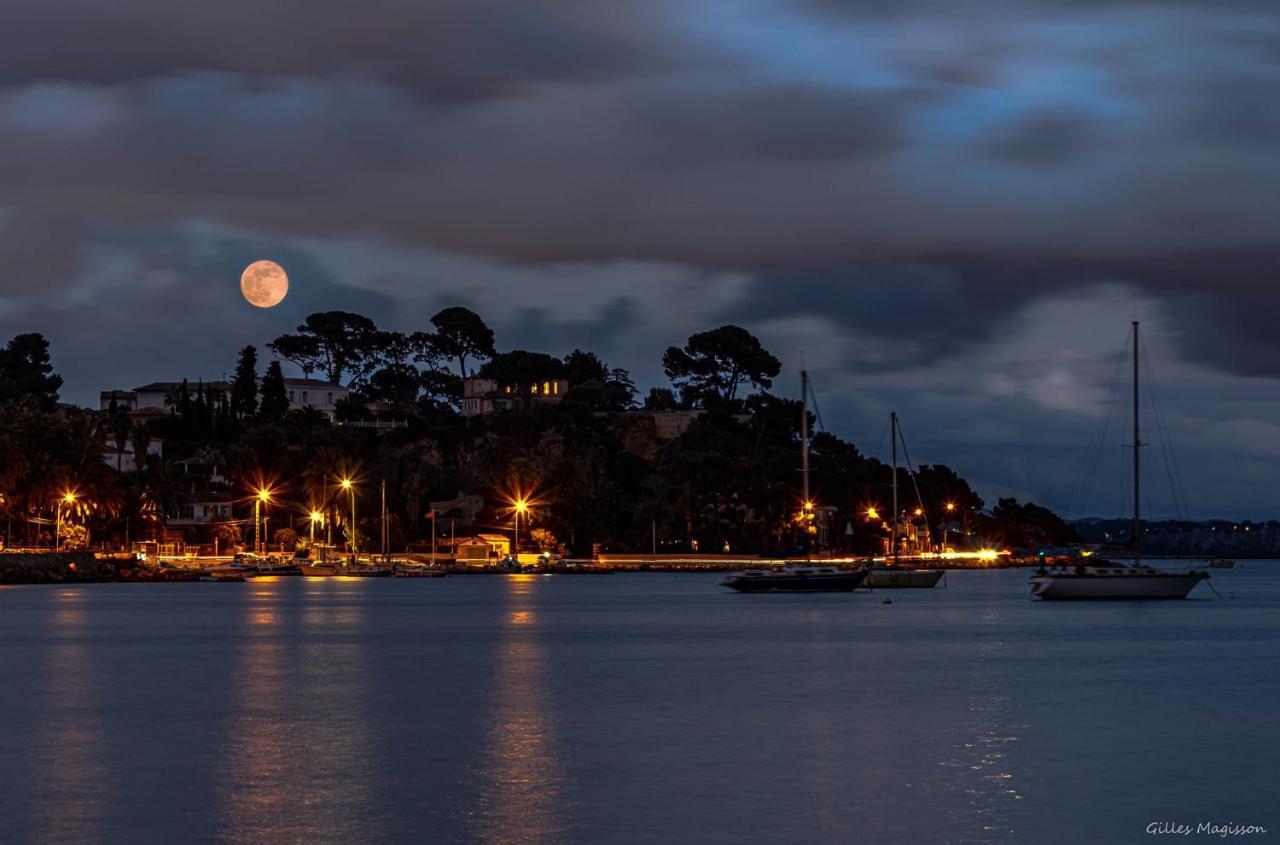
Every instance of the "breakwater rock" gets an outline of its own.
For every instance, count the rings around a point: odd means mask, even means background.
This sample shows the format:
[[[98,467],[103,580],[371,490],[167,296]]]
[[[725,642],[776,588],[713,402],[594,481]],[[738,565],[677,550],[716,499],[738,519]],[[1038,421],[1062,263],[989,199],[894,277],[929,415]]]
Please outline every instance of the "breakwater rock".
[[[0,553],[0,584],[68,583],[114,581],[119,579],[121,561],[108,558],[98,559],[93,552],[83,551]]]

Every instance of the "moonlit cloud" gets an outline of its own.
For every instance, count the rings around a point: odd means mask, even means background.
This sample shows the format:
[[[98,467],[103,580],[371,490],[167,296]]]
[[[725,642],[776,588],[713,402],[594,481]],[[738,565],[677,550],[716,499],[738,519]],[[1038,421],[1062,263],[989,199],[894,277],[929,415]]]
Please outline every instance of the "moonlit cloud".
[[[963,3],[796,0],[583,3],[391,2],[356,10],[329,2],[179,6],[153,0],[12,2],[5,6],[0,45],[0,330],[49,333],[69,398],[90,403],[101,388],[182,375],[220,377],[238,345],[268,340],[322,307],[359,310],[394,328],[418,328],[441,305],[464,302],[486,315],[505,347],[594,348],[647,384],[661,381],[660,350],[699,329],[734,320],[759,333],[787,367],[778,390],[788,390],[801,354],[829,395],[826,421],[869,450],[889,406],[908,412],[926,450],[982,482],[989,499],[1002,491],[1068,508],[1067,454],[1109,410],[1110,365],[1137,308],[1169,373],[1170,432],[1187,443],[1195,486],[1221,488],[1199,511],[1271,514],[1280,490],[1280,463],[1271,446],[1280,353],[1271,315],[1280,309],[1280,169],[1275,166],[1280,123],[1280,17],[1267,2],[1037,0]],[[248,314],[235,291],[240,267],[265,255],[283,263],[294,286],[273,313]]]

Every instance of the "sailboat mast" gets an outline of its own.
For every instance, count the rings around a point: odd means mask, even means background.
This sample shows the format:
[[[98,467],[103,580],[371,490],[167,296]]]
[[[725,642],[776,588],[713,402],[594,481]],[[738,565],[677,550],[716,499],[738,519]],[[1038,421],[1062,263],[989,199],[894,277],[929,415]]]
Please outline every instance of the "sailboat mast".
[[[896,412],[891,412],[892,475],[892,552],[895,564],[898,560],[899,553],[898,544],[898,484],[896,450],[897,442],[897,421]]]
[[[1140,563],[1141,557],[1140,491],[1140,438],[1139,415],[1140,403],[1139,380],[1139,321],[1132,322],[1134,346],[1133,371],[1133,484],[1134,499],[1133,508],[1133,525],[1134,559],[1135,564]]]
[[[810,501],[809,470],[809,444],[807,410],[808,386],[808,380],[807,371],[802,369],[801,374],[802,397],[801,420],[802,462],[802,507],[806,507]]]

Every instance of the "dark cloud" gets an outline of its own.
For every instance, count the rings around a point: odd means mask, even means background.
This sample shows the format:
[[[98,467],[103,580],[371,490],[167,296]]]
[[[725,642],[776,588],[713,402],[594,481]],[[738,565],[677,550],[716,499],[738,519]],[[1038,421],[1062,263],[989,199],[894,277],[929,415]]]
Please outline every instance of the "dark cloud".
[[[0,34],[0,79],[13,84],[41,81],[120,83],[189,72],[214,71],[261,77],[361,77],[401,84],[447,100],[507,95],[539,81],[607,77],[706,61],[709,54],[686,49],[675,34],[663,31],[672,7],[668,2],[588,4],[551,0],[534,4],[495,0],[448,0],[430,3],[390,0],[356,8],[344,3],[287,0],[263,4],[234,0],[190,6],[151,0],[122,0],[112,3],[73,0],[52,4],[29,0],[7,2]]]
[[[1091,141],[1100,129],[1095,120],[1075,113],[1060,111],[1048,111],[1023,117],[1009,124],[995,128],[978,143],[978,153],[992,158],[1030,166],[1048,166],[1062,162],[1075,155],[1087,152]]]
[[[1280,347],[1269,316],[1279,309],[1280,168],[1276,167],[1280,43],[1272,4],[1073,0],[941,3],[930,0],[794,0],[751,15],[718,3],[469,0],[336,6],[331,0],[208,4],[14,0],[0,20],[0,329],[48,331],[71,383],[103,387],[229,366],[236,345],[269,340],[321,307],[357,309],[394,328],[420,328],[434,307],[458,300],[490,313],[503,347],[591,348],[656,380],[661,348],[715,322],[738,321],[768,332],[789,321],[892,350],[887,357],[848,347],[848,368],[892,374],[996,348],[1039,305],[1112,284],[1160,307],[1186,358],[1231,373],[1280,378]],[[281,310],[244,312],[232,284],[244,263],[268,255],[286,264],[296,285]],[[337,270],[318,255],[348,241],[362,244]],[[1034,466],[1000,469],[1007,490],[1024,489]],[[990,440],[1010,436],[975,424],[974,462]],[[949,395],[947,403],[979,419],[982,405]]]

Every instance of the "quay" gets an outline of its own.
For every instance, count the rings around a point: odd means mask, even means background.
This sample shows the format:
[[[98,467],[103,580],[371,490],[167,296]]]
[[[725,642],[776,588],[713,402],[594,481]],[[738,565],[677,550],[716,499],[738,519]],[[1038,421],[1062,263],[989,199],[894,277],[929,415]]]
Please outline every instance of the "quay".
[[[776,558],[726,554],[667,554],[603,553],[595,558],[555,558],[523,553],[513,562],[435,558],[424,554],[398,555],[386,562],[377,557],[360,559],[360,563],[399,563],[430,568],[450,575],[569,574],[603,574],[617,572],[682,572],[699,573],[730,572],[808,562],[830,566],[855,568],[884,560],[848,557]],[[30,550],[0,552],[0,584],[197,581],[210,569],[232,563],[233,556],[159,556],[146,558],[130,553],[97,553],[89,551],[49,551]],[[1034,565],[1040,561],[1000,556],[964,557],[942,555],[907,559],[902,561],[942,569],[987,569]]]

